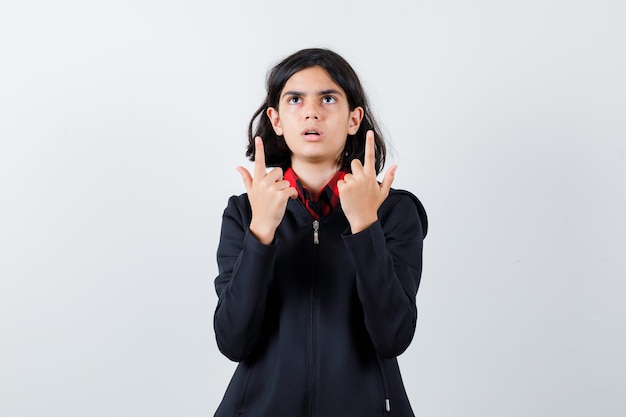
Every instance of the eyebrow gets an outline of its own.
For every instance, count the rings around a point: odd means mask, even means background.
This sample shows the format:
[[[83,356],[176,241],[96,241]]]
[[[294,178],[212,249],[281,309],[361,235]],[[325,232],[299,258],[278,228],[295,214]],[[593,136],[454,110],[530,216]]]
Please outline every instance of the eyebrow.
[[[340,90],[334,89],[329,89],[327,90],[323,90],[318,92],[317,95],[320,96],[333,94],[341,96],[343,96],[343,95]],[[286,96],[302,96],[306,94],[304,92],[294,91],[287,91],[282,94],[282,99]]]

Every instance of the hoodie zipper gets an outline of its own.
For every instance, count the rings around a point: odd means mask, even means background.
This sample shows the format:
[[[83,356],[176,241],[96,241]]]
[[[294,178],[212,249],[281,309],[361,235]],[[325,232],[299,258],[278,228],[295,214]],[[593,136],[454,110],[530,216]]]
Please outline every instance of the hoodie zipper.
[[[312,225],[313,227],[313,243],[316,245],[320,244],[319,243],[319,226],[320,224],[318,220],[314,220]]]
[[[307,362],[309,375],[308,404],[306,416],[312,416],[314,413],[314,403],[316,394],[315,385],[315,377],[314,375],[316,366],[315,361],[315,322],[314,318],[315,308],[314,302],[315,298],[315,278],[317,258],[317,251],[315,246],[319,244],[319,232],[320,224],[319,220],[315,219],[312,224],[313,232],[314,256],[314,264],[313,273],[311,277],[310,309],[309,332],[309,350],[308,348],[309,357]],[[384,416],[391,411],[391,405],[388,393],[387,381],[383,371],[380,357],[377,351],[376,354],[377,364],[382,387],[384,403]]]
[[[307,334],[308,341],[307,354],[308,352],[307,363],[307,372],[308,376],[307,380],[308,386],[307,392],[308,394],[306,412],[306,416],[313,416],[315,412],[316,384],[315,374],[317,365],[315,347],[316,343],[315,322],[315,303],[316,281],[318,254],[317,245],[319,245],[319,231],[320,223],[317,219],[312,222],[313,232],[313,266],[310,281],[310,289],[308,335]]]

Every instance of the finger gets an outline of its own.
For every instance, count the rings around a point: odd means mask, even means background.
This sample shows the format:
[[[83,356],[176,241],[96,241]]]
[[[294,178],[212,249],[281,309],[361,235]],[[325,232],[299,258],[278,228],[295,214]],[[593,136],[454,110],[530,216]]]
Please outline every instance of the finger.
[[[355,159],[351,161],[351,171],[353,175],[358,175],[362,173],[364,169],[363,165],[361,164],[360,160],[356,159]]]
[[[337,190],[339,194],[340,200],[342,197],[342,196],[344,188],[346,185],[347,184],[345,180],[339,180],[337,183]]]
[[[275,167],[268,172],[266,174],[268,179],[275,182],[277,181],[281,181],[283,178],[283,172],[282,168],[279,167]]]
[[[381,184],[380,188],[382,192],[386,195],[388,195],[390,189],[393,182],[395,178],[395,174],[397,170],[397,165],[394,165],[390,167],[390,168],[386,173]]]
[[[278,190],[284,190],[291,187],[291,183],[287,180],[280,180],[275,183]]]
[[[296,188],[292,187],[290,182],[287,180],[276,180],[275,185],[281,193],[282,193],[288,198],[294,199],[298,198],[298,192]],[[271,171],[270,174],[272,173]]]
[[[365,150],[364,163],[364,167],[365,171],[375,171],[375,139],[373,130],[368,130],[366,136]]]
[[[252,184],[252,177],[248,170],[245,167],[239,166],[236,167],[237,170],[241,175],[245,187],[247,192],[249,192],[251,188]]]
[[[298,198],[298,193],[296,189],[291,186],[282,191],[286,194],[287,198],[296,199]]]
[[[260,136],[256,136],[255,139],[255,165],[254,172],[255,178],[262,178],[266,173],[266,167],[265,160],[264,147],[263,142]]]

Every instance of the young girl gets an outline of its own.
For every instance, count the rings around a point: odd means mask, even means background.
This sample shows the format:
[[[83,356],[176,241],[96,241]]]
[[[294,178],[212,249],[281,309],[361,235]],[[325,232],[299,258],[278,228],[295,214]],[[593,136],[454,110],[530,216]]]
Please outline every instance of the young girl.
[[[291,55],[274,67],[267,81],[267,98],[250,121],[248,155],[254,162],[254,173],[238,166],[247,194],[231,197],[225,210],[217,255],[219,274],[214,283],[219,299],[213,323],[220,352],[239,364],[215,416],[293,417],[312,416],[330,417],[413,416],[395,358],[409,346],[415,330],[417,311],[415,301],[422,269],[422,242],[427,230],[426,214],[420,202],[409,192],[391,189],[396,169],[393,165],[378,184],[377,176],[385,162],[385,146],[356,73],[342,57],[326,49],[306,49]]]

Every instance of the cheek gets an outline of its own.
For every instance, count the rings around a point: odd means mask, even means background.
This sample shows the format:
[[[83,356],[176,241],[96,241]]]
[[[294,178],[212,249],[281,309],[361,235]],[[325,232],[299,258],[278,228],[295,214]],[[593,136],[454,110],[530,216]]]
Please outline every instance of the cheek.
[[[295,116],[296,115],[290,114],[285,114],[283,118],[281,119],[283,128],[285,129],[289,129],[291,130],[297,128],[299,125]]]

